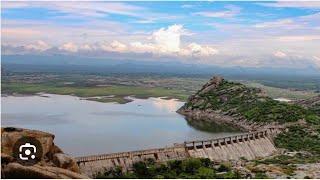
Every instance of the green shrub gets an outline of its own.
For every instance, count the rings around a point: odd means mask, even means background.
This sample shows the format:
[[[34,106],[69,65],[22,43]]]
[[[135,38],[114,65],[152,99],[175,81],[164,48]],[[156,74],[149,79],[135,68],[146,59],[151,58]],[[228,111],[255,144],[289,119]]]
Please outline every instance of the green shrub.
[[[216,178],[216,174],[214,169],[205,167],[200,167],[197,172],[196,175],[197,178],[206,179],[211,179]]]
[[[195,159],[191,158],[193,159],[188,159],[184,161],[183,160],[182,166],[184,171],[189,173],[191,174],[195,174],[198,169],[202,166],[202,164],[200,160],[201,159]]]
[[[222,163],[217,170],[220,172],[226,172],[231,170],[231,165],[226,163]]]
[[[316,154],[320,154],[320,139],[319,135],[312,134],[307,128],[299,126],[291,126],[290,128],[289,126],[289,131],[280,134],[275,138],[275,142],[276,146],[281,148],[285,148],[291,151],[298,151],[302,150],[311,152]]]
[[[106,171],[102,173],[98,173],[96,176],[97,179],[104,179],[115,178],[119,178],[123,177],[124,173],[123,175],[122,168],[118,166],[117,167],[113,169],[107,170]]]
[[[213,163],[208,159],[200,158],[190,158],[192,159],[170,161],[166,163],[160,164],[156,164],[155,162],[147,160],[144,162],[138,162],[133,164],[133,172],[122,173],[122,171],[116,170],[107,171],[96,176],[96,178],[136,178],[145,179],[143,178],[169,179],[182,178],[186,179],[193,178],[191,179],[226,178],[242,178],[237,172],[232,171],[230,164],[224,164],[217,169],[212,166]],[[215,173],[219,170],[225,172],[225,174],[218,175]]]
[[[146,178],[150,177],[148,167],[147,169],[147,164],[144,162],[136,162],[138,163],[134,163],[133,166],[133,170],[137,176],[137,177],[142,178]]]
[[[269,179],[269,177],[263,172],[259,172],[257,173],[256,173],[254,178],[257,179]]]
[[[307,116],[306,117],[306,121],[311,124],[318,125],[320,125],[320,116],[319,116],[315,114],[311,114]]]

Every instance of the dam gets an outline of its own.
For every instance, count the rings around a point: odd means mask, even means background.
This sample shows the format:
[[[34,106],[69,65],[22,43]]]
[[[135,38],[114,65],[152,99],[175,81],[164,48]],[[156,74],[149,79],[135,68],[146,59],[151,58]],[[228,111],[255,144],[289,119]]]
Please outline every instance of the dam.
[[[230,136],[221,138],[195,141],[190,141],[178,144],[175,144],[171,147],[160,148],[118,153],[95,155],[81,157],[77,157],[76,160],[80,168],[81,173],[83,173],[91,177],[100,172],[120,166],[123,171],[130,171],[135,162],[143,161],[148,159],[152,159],[156,162],[160,163],[172,160],[180,160],[188,158],[208,158],[213,161],[218,162],[232,160],[236,160],[243,158],[250,160],[261,157],[269,156],[276,152],[276,149],[273,143],[273,137],[281,131],[276,128],[269,128],[265,130],[246,133],[234,136]]]

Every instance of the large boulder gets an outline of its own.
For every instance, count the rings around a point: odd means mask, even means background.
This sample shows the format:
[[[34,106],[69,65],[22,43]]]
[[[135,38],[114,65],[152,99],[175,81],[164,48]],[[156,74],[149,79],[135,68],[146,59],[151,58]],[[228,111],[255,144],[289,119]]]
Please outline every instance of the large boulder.
[[[198,93],[201,94],[205,94],[211,91],[213,91],[218,87],[219,87],[221,83],[222,83],[224,79],[223,78],[218,76],[215,76],[209,80],[210,81],[206,83]]]
[[[70,170],[74,172],[80,172],[80,171],[79,167],[76,162],[75,159],[74,159],[67,155],[62,153],[57,153],[53,155],[53,162],[56,166],[61,168]]]
[[[54,135],[49,133],[44,132],[35,130],[24,129],[18,128],[8,127],[6,128],[1,128],[1,156],[2,176],[6,178],[87,178],[86,176],[81,174],[78,166],[75,160],[64,153],[59,147],[54,144]],[[41,161],[36,164],[32,166],[24,166],[18,163],[13,154],[13,148],[15,143],[21,138],[26,136],[35,138],[41,143],[42,149],[42,156]]]
[[[35,178],[40,179],[38,178],[45,179],[51,178],[56,179],[81,179],[81,178],[85,179],[89,178],[87,176],[68,170],[61,168],[50,166],[37,165],[29,166],[24,166],[18,163],[13,162],[6,165],[2,167],[2,178],[18,179],[22,178],[35,179]]]
[[[1,145],[2,149],[1,152],[9,155],[13,154],[12,150],[15,143],[16,142],[21,138],[26,136],[33,137],[40,141],[43,151],[43,155],[42,159],[45,159],[47,154],[51,151],[50,150],[54,145],[53,141],[54,137],[54,135],[40,131],[32,130],[17,128],[7,127],[9,128],[1,128]]]

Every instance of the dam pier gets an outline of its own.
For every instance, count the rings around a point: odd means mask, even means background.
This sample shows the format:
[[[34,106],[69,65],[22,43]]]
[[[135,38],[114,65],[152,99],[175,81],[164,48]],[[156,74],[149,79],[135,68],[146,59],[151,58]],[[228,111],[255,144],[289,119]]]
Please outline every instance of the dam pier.
[[[91,177],[100,172],[117,167],[121,167],[123,171],[130,171],[134,163],[152,158],[155,162],[166,162],[172,160],[180,160],[188,158],[208,158],[213,161],[219,162],[231,160],[236,160],[243,158],[250,160],[261,157],[266,157],[272,155],[277,151],[273,143],[273,137],[281,131],[276,128],[269,128],[264,130],[246,133],[238,135],[206,140],[190,141],[179,144],[175,144],[171,147],[125,152],[77,157],[76,160],[81,172]]]

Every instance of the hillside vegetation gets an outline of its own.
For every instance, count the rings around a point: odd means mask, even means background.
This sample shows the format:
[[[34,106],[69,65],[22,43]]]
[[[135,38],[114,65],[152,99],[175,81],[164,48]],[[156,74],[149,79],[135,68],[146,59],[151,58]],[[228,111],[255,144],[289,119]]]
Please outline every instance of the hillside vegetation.
[[[207,83],[196,93],[194,95],[190,96],[187,102],[178,112],[189,115],[196,112],[207,115],[208,119],[210,119],[210,113],[218,113],[222,115],[226,115],[235,119],[232,122],[235,127],[240,120],[250,123],[267,125],[275,123],[287,128],[287,129],[275,138],[275,143],[278,148],[284,148],[290,151],[302,151],[311,153],[311,158],[296,158],[303,162],[305,161],[320,162],[320,96],[294,103],[279,102],[265,95],[265,93],[260,89],[246,86],[240,83],[232,82],[227,81],[220,77],[214,77]],[[199,121],[202,119],[193,119],[193,121]]]
[[[195,94],[191,96],[186,104],[180,109],[191,111],[195,110],[206,111],[221,111],[225,115],[244,118],[249,121],[260,123],[267,123],[276,122],[281,124],[289,122],[295,122],[304,118],[308,122],[319,121],[319,117],[313,111],[298,105],[281,102],[274,100],[266,95],[261,89],[248,87],[240,83],[232,82],[227,81],[219,77],[214,77]]]
[[[224,164],[216,165],[208,159],[194,158],[189,159],[169,161],[168,163],[156,163],[151,159],[144,162],[138,162],[133,164],[133,169],[131,172],[123,173],[120,168],[113,169],[99,174],[94,178],[118,178],[125,179],[129,178],[146,179],[189,179],[205,179],[228,178],[226,179],[235,178],[245,178],[238,173],[238,172],[233,170],[229,164]]]
[[[320,163],[320,127],[319,106],[318,99],[312,99],[294,104],[290,104],[274,100],[266,95],[261,89],[246,86],[240,83],[230,82],[218,77],[214,77],[207,83],[194,95],[190,96],[187,102],[179,111],[200,112],[203,114],[218,113],[231,116],[236,119],[244,119],[249,122],[268,124],[273,123],[286,124],[286,130],[279,134],[274,140],[276,147],[288,149],[289,154],[285,153],[251,161],[244,159],[240,159],[239,164],[230,162],[229,163],[213,162],[208,159],[200,159],[194,158],[183,160],[177,160],[164,163],[156,163],[152,160],[147,160],[143,162],[138,162],[133,165],[132,171],[124,172],[119,168],[104,171],[97,175],[96,178],[140,178],[138,179],[151,178],[159,179],[166,178],[194,178],[198,179],[211,178],[275,178],[290,178],[301,177],[297,172],[303,163],[312,168],[317,167],[316,163]],[[196,119],[187,122],[191,125],[199,129],[204,130],[215,128],[215,122],[202,121],[203,119]],[[310,176],[301,176],[307,178]]]

